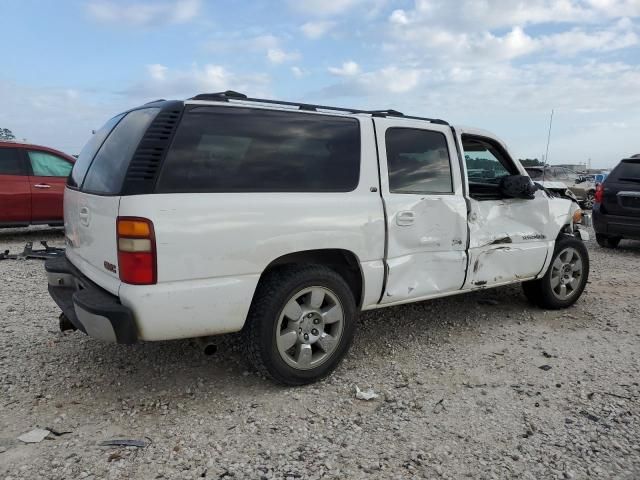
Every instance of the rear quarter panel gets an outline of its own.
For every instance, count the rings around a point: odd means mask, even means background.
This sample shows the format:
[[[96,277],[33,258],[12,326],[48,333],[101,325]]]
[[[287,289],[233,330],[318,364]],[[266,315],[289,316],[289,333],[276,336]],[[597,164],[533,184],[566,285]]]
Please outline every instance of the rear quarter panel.
[[[272,261],[286,254],[314,249],[344,249],[353,252],[361,263],[365,287],[363,306],[377,302],[381,292],[384,268],[385,225],[380,193],[372,125],[369,119],[361,124],[363,133],[360,182],[355,191],[343,193],[203,193],[155,194],[120,197],[119,215],[145,217],[153,221],[156,239],[158,284],[151,286],[136,286],[124,284],[120,287],[120,300],[134,311],[142,340],[197,337],[241,330],[261,274]]]

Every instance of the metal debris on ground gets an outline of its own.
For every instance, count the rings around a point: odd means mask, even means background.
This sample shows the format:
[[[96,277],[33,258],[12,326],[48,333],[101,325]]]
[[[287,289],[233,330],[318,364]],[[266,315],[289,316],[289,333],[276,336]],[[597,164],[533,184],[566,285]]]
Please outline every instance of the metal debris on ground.
[[[546,364],[544,365],[543,365],[539,367],[538,368],[544,371],[547,371],[551,369],[552,367],[550,365]]]
[[[358,386],[356,384],[355,389],[355,398],[358,399],[368,401],[373,400],[379,397],[379,395],[374,392],[373,389],[371,389],[364,391],[360,390]]]
[[[57,247],[49,247],[46,241],[41,241],[40,244],[45,248],[34,250],[33,247],[33,242],[27,242],[22,252],[17,254],[10,254],[10,250],[5,250],[4,252],[0,252],[0,260],[16,260],[39,259],[45,259],[58,257],[64,255],[65,249]]]
[[[18,437],[18,441],[19,440],[25,443],[39,443],[43,441],[51,432],[45,429],[36,428],[29,432],[25,433]]]
[[[113,446],[130,447],[146,448],[151,442],[149,439],[144,440],[130,439],[113,439],[104,441],[99,444],[101,446]]]

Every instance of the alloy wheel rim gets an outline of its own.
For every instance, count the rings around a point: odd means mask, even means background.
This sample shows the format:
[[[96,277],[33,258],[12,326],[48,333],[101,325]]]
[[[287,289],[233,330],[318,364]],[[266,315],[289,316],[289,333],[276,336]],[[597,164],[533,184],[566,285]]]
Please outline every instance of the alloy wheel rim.
[[[344,327],[344,310],[337,296],[329,289],[319,286],[313,286],[301,290],[291,296],[280,313],[275,334],[275,339],[278,352],[281,357],[289,366],[301,370],[307,370],[312,369],[326,362],[336,350],[340,342]]]
[[[576,249],[569,247],[560,252],[553,262],[551,269],[551,275],[550,279],[552,292],[556,298],[564,301],[574,296],[577,292],[581,284],[583,276],[583,264],[581,256]]]

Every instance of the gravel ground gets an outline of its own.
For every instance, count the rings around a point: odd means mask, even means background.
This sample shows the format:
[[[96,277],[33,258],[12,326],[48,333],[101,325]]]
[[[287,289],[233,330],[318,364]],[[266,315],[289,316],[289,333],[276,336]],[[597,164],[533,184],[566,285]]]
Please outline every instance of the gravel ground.
[[[518,287],[502,288],[363,314],[351,353],[335,374],[319,384],[294,389],[277,386],[248,371],[236,336],[223,337],[217,356],[208,357],[190,340],[123,346],[102,343],[77,332],[63,334],[57,331],[58,308],[48,296],[42,261],[0,261],[0,476],[6,479],[41,478],[341,478],[640,478],[640,301],[637,284],[640,279],[640,242],[623,242],[617,251],[604,250],[591,241],[592,274],[586,293],[572,309],[552,313],[528,306]],[[63,244],[60,230],[0,230],[0,248],[20,249],[28,240]],[[25,445],[16,437],[37,427],[68,433]],[[117,438],[146,440],[147,448],[99,446],[102,441]],[[355,385],[381,395],[372,401],[354,399]]]

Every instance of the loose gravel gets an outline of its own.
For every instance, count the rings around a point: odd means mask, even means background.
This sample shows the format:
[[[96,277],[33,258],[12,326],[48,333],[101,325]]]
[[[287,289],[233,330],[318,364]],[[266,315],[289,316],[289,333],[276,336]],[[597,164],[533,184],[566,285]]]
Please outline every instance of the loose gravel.
[[[529,306],[517,285],[363,314],[352,350],[338,370],[324,382],[300,388],[283,388],[255,375],[245,363],[237,336],[222,337],[217,355],[208,356],[191,340],[125,346],[102,343],[77,332],[59,333],[57,307],[48,295],[42,261],[0,261],[0,476],[6,479],[129,478],[200,478],[297,479],[522,478],[527,479],[640,478],[640,297],[640,242],[623,241],[618,250],[606,250],[588,242],[593,267],[587,291],[574,307],[564,311],[545,311]],[[63,245],[59,229],[0,230],[0,249],[20,250],[26,241],[48,240],[52,245]],[[24,444],[17,437],[38,427],[54,432],[40,443]],[[101,442],[116,439],[143,440],[144,447],[100,446]],[[380,395],[368,401],[355,398],[356,387]]]

